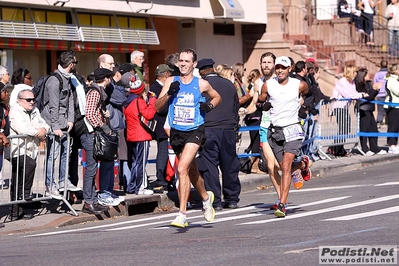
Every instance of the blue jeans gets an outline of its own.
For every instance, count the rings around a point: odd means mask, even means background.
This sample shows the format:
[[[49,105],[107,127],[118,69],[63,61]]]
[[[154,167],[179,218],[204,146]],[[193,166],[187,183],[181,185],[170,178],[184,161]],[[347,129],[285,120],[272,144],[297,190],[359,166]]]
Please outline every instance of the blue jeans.
[[[106,191],[112,192],[114,187],[114,161],[109,162],[101,161],[100,164],[100,178],[99,176],[100,190],[101,192]]]
[[[67,167],[66,162],[67,158],[70,154],[71,150],[68,146],[68,140],[65,134],[62,138],[51,136],[48,137],[47,142],[47,161],[46,182],[46,186],[50,186],[50,183],[54,187],[56,187],[54,172],[55,166],[55,162],[61,149],[61,153],[59,169],[59,185],[64,181]]]
[[[96,190],[95,183],[95,178],[97,171],[97,162],[93,156],[93,150],[94,134],[82,134],[80,138],[82,146],[86,153],[86,164],[83,181],[83,197],[86,203],[90,204],[94,204],[98,203]]]
[[[390,30],[388,31],[389,33],[388,37],[389,39],[389,55],[394,56],[398,56],[399,42],[398,38],[399,36],[399,30]]]

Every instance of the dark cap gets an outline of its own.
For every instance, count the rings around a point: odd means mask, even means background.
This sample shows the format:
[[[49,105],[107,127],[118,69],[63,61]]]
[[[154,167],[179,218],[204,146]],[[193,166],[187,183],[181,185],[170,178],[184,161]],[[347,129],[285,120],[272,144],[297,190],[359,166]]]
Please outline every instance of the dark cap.
[[[161,64],[157,66],[155,70],[155,75],[159,75],[167,72],[173,72],[173,68],[172,70],[168,65],[164,64]]]
[[[124,63],[120,65],[119,70],[120,74],[122,75],[136,69],[137,67],[137,65],[135,64],[128,63]]]
[[[111,77],[115,76],[114,75],[113,71],[110,70],[105,68],[99,68],[95,70],[94,73],[95,80],[98,81],[103,79],[107,77],[111,78]]]
[[[200,70],[207,68],[213,68],[213,66],[215,63],[213,59],[208,58],[204,58],[204,59],[199,60],[196,67],[197,68]]]

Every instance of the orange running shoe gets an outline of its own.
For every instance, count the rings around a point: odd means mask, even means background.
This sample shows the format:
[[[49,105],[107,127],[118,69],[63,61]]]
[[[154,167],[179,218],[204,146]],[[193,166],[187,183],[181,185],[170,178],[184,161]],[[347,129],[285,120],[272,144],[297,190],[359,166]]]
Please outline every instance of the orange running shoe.
[[[293,183],[294,187],[294,188],[298,190],[302,188],[304,182],[303,178],[301,174],[301,170],[297,169],[299,170],[294,171],[291,176],[292,178]]]
[[[301,171],[301,175],[303,179],[303,180],[308,181],[311,179],[311,172],[310,168],[311,162],[308,156],[304,155],[302,158],[302,162],[304,162],[305,166]]]

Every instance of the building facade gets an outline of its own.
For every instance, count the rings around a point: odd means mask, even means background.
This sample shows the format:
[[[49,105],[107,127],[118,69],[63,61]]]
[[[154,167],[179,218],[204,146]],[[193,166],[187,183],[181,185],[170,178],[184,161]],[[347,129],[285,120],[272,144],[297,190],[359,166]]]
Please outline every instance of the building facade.
[[[34,79],[53,71],[57,65],[56,61],[60,52],[69,49],[76,51],[78,60],[78,72],[85,76],[96,68],[96,58],[103,53],[114,55],[115,61],[122,63],[130,61],[130,53],[137,48],[145,53],[145,69],[148,82],[152,82],[154,69],[158,64],[163,63],[166,56],[188,47],[195,49],[199,58],[211,57],[218,63],[233,64],[237,62],[247,62],[251,55],[247,52],[256,41],[263,38],[267,22],[267,1],[261,0],[246,1],[242,0],[169,0],[142,1],[120,0],[32,0],[28,2],[20,0],[0,1],[0,39],[1,63],[7,66],[11,72],[20,67],[29,69]]]

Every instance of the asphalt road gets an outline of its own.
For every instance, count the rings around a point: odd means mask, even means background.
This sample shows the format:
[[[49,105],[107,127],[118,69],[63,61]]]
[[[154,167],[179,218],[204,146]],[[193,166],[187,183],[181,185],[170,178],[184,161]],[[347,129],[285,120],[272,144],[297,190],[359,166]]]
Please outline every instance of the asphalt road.
[[[286,218],[275,218],[269,208],[276,198],[276,194],[268,190],[259,190],[242,193],[239,209],[219,211],[213,223],[205,223],[200,208],[188,211],[189,228],[177,229],[168,225],[177,213],[163,213],[139,215],[84,224],[21,235],[1,236],[0,241],[0,260],[2,265],[277,265],[319,265],[319,246],[398,245],[399,218],[398,168],[395,163],[387,163],[364,168],[360,170],[312,180],[306,183],[301,190],[291,192],[289,196],[290,205]]]

